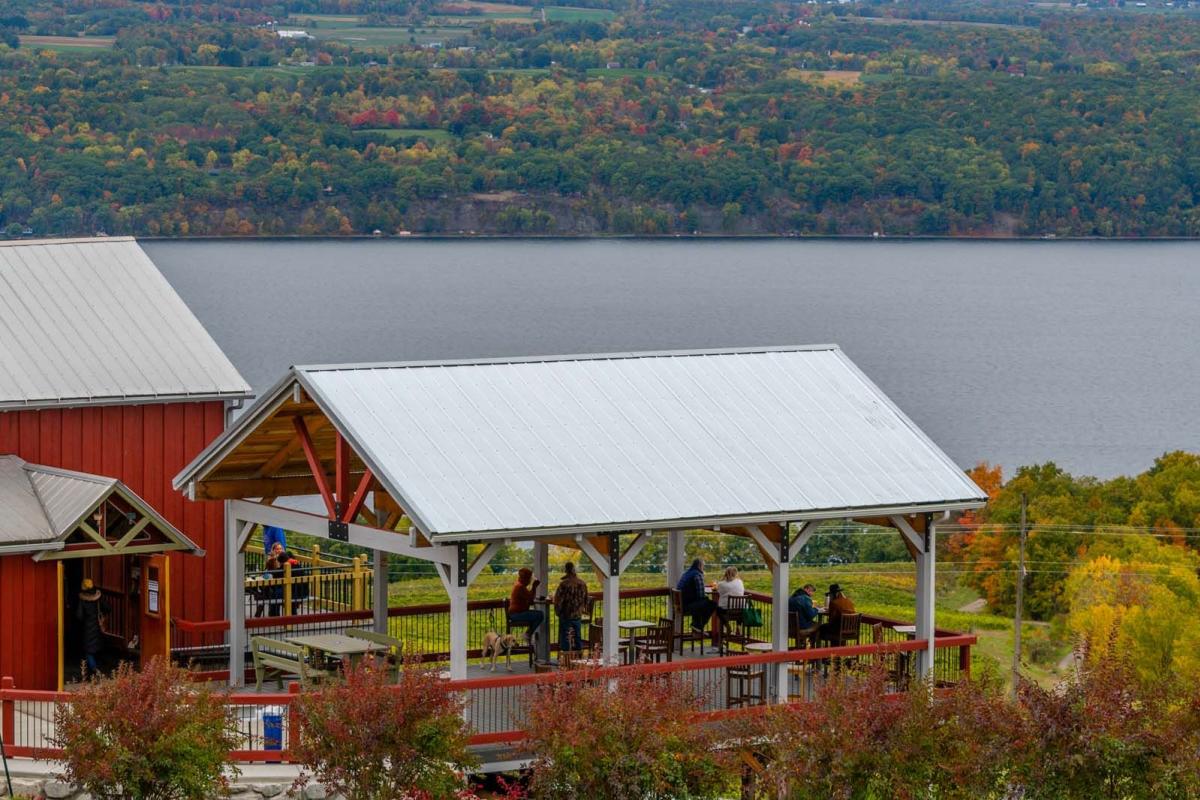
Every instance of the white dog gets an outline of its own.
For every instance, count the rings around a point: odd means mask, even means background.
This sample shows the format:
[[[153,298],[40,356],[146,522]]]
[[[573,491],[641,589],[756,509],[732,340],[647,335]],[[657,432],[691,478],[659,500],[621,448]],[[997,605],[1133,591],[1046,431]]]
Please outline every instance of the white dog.
[[[508,672],[512,672],[511,657],[513,649],[517,647],[517,638],[511,634],[499,635],[496,631],[492,630],[487,632],[484,636],[482,654],[484,658],[490,657],[490,671],[495,671],[498,656],[502,654],[506,657],[506,667]]]

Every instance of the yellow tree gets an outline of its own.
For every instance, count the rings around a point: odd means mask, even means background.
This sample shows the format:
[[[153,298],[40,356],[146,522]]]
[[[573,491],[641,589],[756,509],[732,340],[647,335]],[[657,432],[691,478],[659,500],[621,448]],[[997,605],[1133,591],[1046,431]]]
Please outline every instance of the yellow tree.
[[[1114,646],[1129,656],[1140,677],[1148,682],[1172,672],[1186,680],[1200,679],[1200,626],[1195,625],[1200,612],[1200,580],[1197,576],[1200,558],[1188,550],[1162,543],[1149,536],[1132,536],[1118,544],[1097,546],[1090,559],[1074,568],[1067,581],[1066,593],[1070,606],[1067,622],[1069,630],[1088,646],[1090,659],[1106,658]]]

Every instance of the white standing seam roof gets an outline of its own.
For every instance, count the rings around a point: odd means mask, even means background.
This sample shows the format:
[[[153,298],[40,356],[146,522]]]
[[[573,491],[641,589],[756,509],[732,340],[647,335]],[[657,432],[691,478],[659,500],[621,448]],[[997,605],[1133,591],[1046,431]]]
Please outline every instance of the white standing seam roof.
[[[4,455],[0,457],[0,554],[7,552],[33,552],[61,545],[88,515],[112,494],[117,493],[151,520],[160,531],[188,546],[194,552],[202,552],[189,539],[120,482],[113,478],[31,464],[16,456]]]
[[[860,372],[835,345],[816,348],[634,354],[462,363],[296,367],[293,374],[424,533],[443,540],[526,532],[619,530],[652,527],[658,522],[724,524],[810,517],[816,512],[980,506],[986,498],[982,491]],[[240,429],[235,425],[175,481],[177,486],[196,477]],[[290,391],[291,381],[284,380],[274,394]]]
[[[0,409],[142,401],[250,396],[250,387],[133,238],[101,238],[0,242]]]

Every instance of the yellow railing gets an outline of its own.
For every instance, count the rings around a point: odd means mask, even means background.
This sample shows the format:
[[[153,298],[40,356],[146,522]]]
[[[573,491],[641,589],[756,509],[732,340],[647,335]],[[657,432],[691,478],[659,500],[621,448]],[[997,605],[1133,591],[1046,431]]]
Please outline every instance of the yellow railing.
[[[306,614],[316,610],[329,611],[360,611],[369,609],[373,576],[365,555],[354,556],[349,564],[325,561],[317,554],[308,560],[309,564],[301,568],[298,574],[293,574],[293,566],[289,563],[284,565],[282,577],[265,577],[260,574],[245,579],[244,587],[247,593],[259,597],[264,603],[281,602],[285,614],[294,614],[300,605],[307,606]],[[262,596],[277,588],[281,589],[281,596],[272,597]]]

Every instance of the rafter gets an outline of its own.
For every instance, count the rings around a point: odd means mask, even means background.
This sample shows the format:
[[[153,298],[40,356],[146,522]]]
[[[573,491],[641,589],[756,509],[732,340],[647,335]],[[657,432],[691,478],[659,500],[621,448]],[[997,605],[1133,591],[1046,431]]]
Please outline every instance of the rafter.
[[[365,470],[359,482],[356,490],[348,505],[344,505],[342,516],[342,521],[347,522],[354,521],[362,507],[373,481],[373,476],[370,470]],[[378,520],[372,520],[372,524],[376,524]],[[341,501],[341,495],[339,495],[339,501]]]
[[[259,478],[270,478],[296,453],[302,449],[302,441],[298,434],[290,440],[265,462],[257,472]],[[328,420],[323,416],[316,416],[307,422],[307,428],[310,435],[314,435],[328,424]]]
[[[302,417],[294,417],[293,423],[313,476],[320,494],[326,506],[330,518],[336,518],[336,509],[333,497],[328,485],[328,481],[314,446],[305,421]]]

